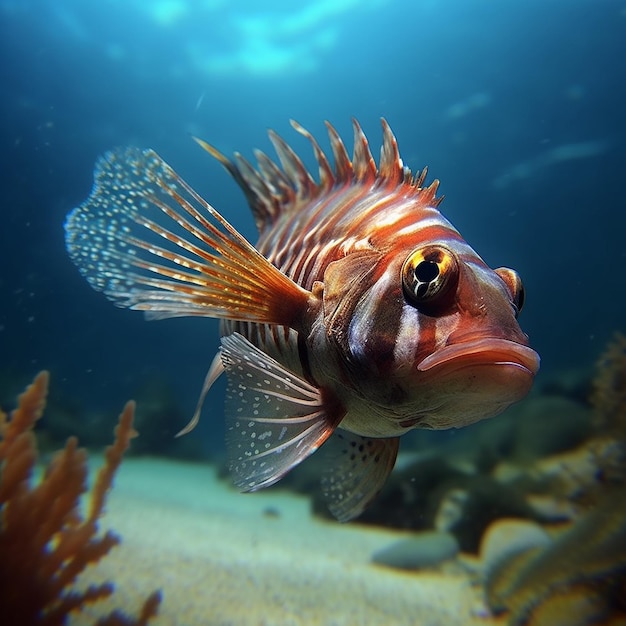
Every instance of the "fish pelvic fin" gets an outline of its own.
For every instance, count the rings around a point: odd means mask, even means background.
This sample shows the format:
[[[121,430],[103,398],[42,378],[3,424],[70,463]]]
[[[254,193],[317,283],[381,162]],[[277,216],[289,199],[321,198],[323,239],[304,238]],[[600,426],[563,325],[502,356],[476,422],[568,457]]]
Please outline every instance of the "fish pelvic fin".
[[[218,352],[214,357],[205,378],[201,392],[193,416],[184,428],[179,431],[175,436],[179,437],[187,434],[195,428],[199,422],[204,401],[210,389],[215,382],[224,371],[220,353]]]
[[[332,433],[344,415],[344,410],[330,395],[285,368],[237,332],[222,338],[221,356],[228,379],[226,410],[227,431],[226,438],[230,469],[234,484],[243,491],[254,491],[274,484],[298,464],[314,452]]]
[[[332,457],[322,478],[322,488],[331,513],[341,522],[346,522],[360,515],[380,492],[395,464],[399,446],[399,438],[374,439],[360,436],[341,429],[333,436],[329,451]]]
[[[94,187],[88,199],[69,214],[65,223],[66,245],[71,258],[94,289],[104,293],[119,306],[146,311],[149,318],[200,316],[294,326],[306,308],[311,294],[282,273],[264,257],[152,150],[126,148],[107,153],[96,165]]]

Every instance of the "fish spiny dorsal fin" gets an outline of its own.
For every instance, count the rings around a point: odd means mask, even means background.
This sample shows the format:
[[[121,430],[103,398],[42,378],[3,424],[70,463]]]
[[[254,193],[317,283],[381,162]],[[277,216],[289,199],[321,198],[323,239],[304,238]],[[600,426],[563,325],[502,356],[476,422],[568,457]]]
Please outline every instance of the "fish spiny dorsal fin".
[[[330,190],[332,188],[336,181],[331,167],[326,156],[311,133],[304,128],[294,120],[290,120],[292,127],[298,132],[309,140],[313,148],[315,157],[319,166],[319,179],[320,177],[319,190],[322,192]]]
[[[241,170],[241,162],[235,163],[207,142],[196,137],[192,137],[196,142],[225,168],[243,191],[252,210],[257,228],[261,229],[268,219],[271,219],[273,202],[269,193],[260,195],[260,189],[253,187],[248,179]],[[235,157],[239,160],[244,158],[236,154]],[[256,174],[255,170],[250,165],[250,169]]]
[[[435,179],[429,186],[424,188],[423,184],[427,176],[428,168],[426,165],[422,170],[415,173],[410,183],[420,195],[420,200],[426,205],[433,207],[437,207],[442,202],[444,198],[443,196],[436,198],[436,194],[440,183],[438,179]]]
[[[294,196],[294,191],[283,171],[262,151],[257,149],[254,152],[261,174],[272,190],[277,199],[281,199],[286,202],[288,198]]]
[[[289,121],[293,128],[310,142],[319,170],[319,184],[311,175],[300,158],[284,139],[271,129],[268,134],[279,158],[276,162],[259,150],[253,151],[257,161],[256,167],[236,152],[232,161],[211,145],[201,140],[194,138],[200,145],[223,165],[243,190],[254,215],[257,226],[260,231],[270,227],[283,214],[299,210],[306,202],[332,192],[333,188],[351,184],[384,186],[391,192],[395,187],[404,186],[407,192],[418,195],[421,203],[437,207],[443,198],[435,198],[439,182],[435,180],[429,187],[423,187],[427,172],[427,168],[412,174],[411,170],[403,164],[395,136],[386,120],[382,118],[383,140],[378,168],[372,156],[368,141],[357,120],[353,118],[354,143],[353,158],[349,157],[345,144],[332,124],[325,122],[327,129],[335,168],[330,165],[329,158],[309,131],[294,120]]]
[[[420,190],[420,199],[425,205],[433,207],[437,207],[441,202],[443,200],[443,196],[436,198],[436,193],[439,186],[439,180],[434,180],[429,186]]]
[[[375,162],[370,151],[368,141],[357,120],[353,117],[352,122],[354,133],[354,147],[352,165],[354,173],[355,179],[360,182],[367,183],[375,181],[377,174],[377,170]]]
[[[248,198],[249,203],[253,210],[257,228],[261,229],[268,220],[275,218],[279,210],[279,203],[268,182],[238,151],[234,155],[237,168],[245,185],[244,190],[252,192]]]
[[[417,171],[414,176],[412,182],[413,186],[417,188],[421,188],[426,178],[428,172],[428,168],[426,165],[421,171]]]
[[[273,145],[278,155],[287,177],[291,180],[296,189],[299,198],[307,198],[312,197],[317,190],[317,185],[300,159],[290,146],[276,133],[271,129],[268,134]]]
[[[344,144],[336,130],[327,120],[325,124],[327,128],[334,159],[335,169],[335,177],[338,182],[342,182],[351,181],[353,174],[353,167]]]
[[[408,168],[404,168],[398,149],[397,141],[389,125],[383,117],[381,121],[383,129],[383,144],[381,148],[379,171],[379,176],[383,178],[392,186],[400,185],[401,183],[406,181],[405,174]],[[407,172],[411,176],[410,171]]]

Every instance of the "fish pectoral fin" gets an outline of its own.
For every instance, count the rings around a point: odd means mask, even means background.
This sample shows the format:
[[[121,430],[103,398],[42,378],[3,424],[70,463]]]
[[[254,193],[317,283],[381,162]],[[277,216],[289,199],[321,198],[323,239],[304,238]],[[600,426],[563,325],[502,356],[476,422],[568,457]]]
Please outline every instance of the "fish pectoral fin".
[[[68,215],[65,225],[67,248],[72,259],[93,288],[104,293],[119,306],[145,311],[150,318],[201,316],[294,326],[306,308],[311,294],[282,273],[152,150],[128,148],[110,152],[99,160],[94,173],[95,183],[90,197]]]
[[[222,338],[221,356],[228,378],[226,409],[227,432],[226,437],[230,470],[235,485],[243,491],[254,491],[274,484],[295,466],[315,451],[333,432],[343,416],[344,410],[327,392],[314,386],[289,370],[237,333]]]
[[[342,430],[335,433],[331,447],[334,463],[330,463],[322,479],[322,487],[331,512],[340,522],[346,522],[361,514],[378,494],[394,467],[399,447],[399,438],[374,439],[361,436]]]

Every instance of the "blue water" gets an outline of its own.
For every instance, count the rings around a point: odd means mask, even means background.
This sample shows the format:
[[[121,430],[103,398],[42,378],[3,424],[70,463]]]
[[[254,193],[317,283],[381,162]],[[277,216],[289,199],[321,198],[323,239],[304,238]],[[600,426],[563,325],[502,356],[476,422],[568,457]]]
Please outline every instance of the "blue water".
[[[190,134],[205,138],[228,155],[237,149],[250,158],[254,147],[272,151],[265,130],[273,127],[310,159],[308,145],[289,128],[289,117],[297,120],[325,142],[323,120],[329,119],[351,145],[350,117],[358,117],[377,154],[380,138],[379,118],[385,115],[395,132],[404,161],[414,170],[428,165],[446,197],[441,209],[492,267],[509,266],[519,270],[527,289],[527,304],[520,321],[543,360],[541,379],[568,367],[589,367],[614,330],[625,328],[626,203],[624,193],[626,165],[626,2],[615,0],[527,0],[523,2],[476,0],[325,0],[304,2],[272,1],[114,0],[87,3],[82,0],[1,0],[0,5],[0,171],[2,202],[0,237],[0,369],[3,401],[42,368],[51,369],[54,398],[113,413],[150,380],[170,387],[184,420],[192,411],[206,370],[218,345],[217,323],[212,320],[143,321],[142,314],[116,309],[81,278],[65,252],[63,230],[65,214],[89,195],[94,161],[108,148],[131,144],[154,148],[249,238],[255,239],[254,225],[242,194],[225,172],[192,142]],[[210,396],[206,412],[218,415],[203,425],[211,445],[220,446],[222,390],[218,386]]]

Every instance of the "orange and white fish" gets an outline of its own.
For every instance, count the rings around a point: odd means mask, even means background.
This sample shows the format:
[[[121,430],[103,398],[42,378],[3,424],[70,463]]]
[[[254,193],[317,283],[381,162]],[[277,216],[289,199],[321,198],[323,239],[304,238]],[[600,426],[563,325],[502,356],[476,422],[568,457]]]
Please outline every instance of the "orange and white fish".
[[[223,319],[221,346],[206,377],[202,398],[224,369],[227,375],[227,447],[234,484],[248,492],[273,484],[335,434],[342,449],[322,480],[332,513],[343,522],[360,514],[379,491],[394,466],[401,434],[415,428],[441,429],[464,426],[497,414],[527,394],[540,363],[516,320],[523,303],[522,283],[513,269],[490,269],[439,211],[438,180],[424,187],[426,169],[413,175],[400,158],[395,137],[383,119],[383,145],[377,166],[359,124],[354,120],[354,152],[351,160],[336,130],[327,123],[334,168],[312,135],[293,121],[292,126],[310,141],[320,172],[316,181],[287,143],[271,130],[269,135],[279,157],[280,166],[258,150],[256,168],[237,153],[232,161],[202,140],[197,142],[221,162],[241,187],[251,207],[260,235],[255,248],[153,151],[130,148],[107,153],[96,165],[94,189],[87,201],[69,213],[65,227],[68,252],[90,284],[120,306],[147,311],[148,317],[205,316]],[[199,407],[189,428],[197,422]]]

